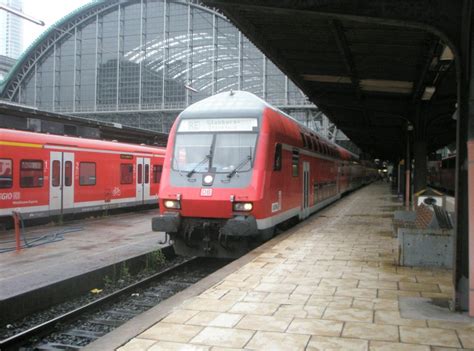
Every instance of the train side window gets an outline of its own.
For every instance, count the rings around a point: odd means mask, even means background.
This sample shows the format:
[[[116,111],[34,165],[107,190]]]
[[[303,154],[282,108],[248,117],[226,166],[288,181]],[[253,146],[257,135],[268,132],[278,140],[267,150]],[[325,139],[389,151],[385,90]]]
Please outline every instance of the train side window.
[[[53,187],[57,187],[60,186],[60,161],[58,160],[54,160],[52,166],[52,183],[51,183]]]
[[[143,180],[143,168],[142,164],[138,164],[137,171],[137,182],[138,184],[142,184]]]
[[[149,166],[147,163],[144,168],[145,169],[144,174],[145,172],[145,182],[143,183],[148,184],[149,182]]]
[[[299,151],[297,150],[293,150],[292,159],[292,176],[294,177],[298,177],[299,175]]]
[[[64,174],[65,172],[64,180],[65,186],[69,186],[68,187],[72,185],[72,161],[67,161],[66,160],[65,165]]]
[[[300,133],[303,143],[303,146],[306,147],[307,147],[307,144],[305,136],[303,133]]]
[[[282,167],[282,145],[278,143],[275,148],[275,154],[273,170],[276,171],[280,171]]]
[[[450,169],[454,169],[455,167],[455,158],[451,158],[449,159],[448,160],[448,168]]]
[[[13,161],[10,159],[0,159],[0,188],[11,188],[13,185]]]
[[[44,178],[43,177],[43,160],[21,160],[20,167],[20,187],[25,188],[42,187]]]
[[[153,183],[159,183],[161,178],[162,172],[162,166],[160,165],[153,165]]]
[[[133,180],[133,164],[121,164],[120,167],[121,180],[120,183],[123,184],[132,184]]]
[[[79,166],[79,184],[82,185],[95,185],[96,183],[96,163],[90,162],[81,162]]]

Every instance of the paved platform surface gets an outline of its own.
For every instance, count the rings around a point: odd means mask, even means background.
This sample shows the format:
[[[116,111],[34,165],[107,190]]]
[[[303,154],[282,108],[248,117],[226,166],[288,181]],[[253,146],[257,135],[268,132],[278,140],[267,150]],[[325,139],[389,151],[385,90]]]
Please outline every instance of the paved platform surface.
[[[264,250],[197,296],[181,300],[168,315],[155,318],[156,323],[121,347],[119,351],[138,350],[227,350],[231,349],[260,350],[325,350],[329,349],[362,350],[431,350],[474,349],[474,322],[460,323],[432,320],[402,318],[399,311],[399,298],[407,296],[445,298],[452,294],[450,271],[397,267],[396,262],[398,253],[397,242],[391,236],[391,218],[397,204],[396,198],[390,195],[388,185],[379,183],[364,188],[350,195],[291,230],[288,236],[274,238]],[[160,304],[154,310],[159,311]]]
[[[158,209],[112,215],[107,217],[78,220],[68,222],[63,225],[49,225],[27,228],[25,232],[29,239],[60,232],[65,229],[80,228],[81,230],[64,234],[64,240],[58,241],[35,247],[24,249],[18,253],[14,252],[0,253],[0,301],[4,299],[84,273],[152,251],[162,246],[157,243],[165,238],[163,234],[151,231],[151,217],[156,214]],[[13,233],[10,231],[0,234],[1,247],[14,246],[14,242],[4,243],[13,238]]]

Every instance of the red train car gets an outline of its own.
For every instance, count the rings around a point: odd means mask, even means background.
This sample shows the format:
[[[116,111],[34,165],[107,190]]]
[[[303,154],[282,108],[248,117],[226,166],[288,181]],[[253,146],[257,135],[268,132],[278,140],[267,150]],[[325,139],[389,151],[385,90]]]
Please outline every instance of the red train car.
[[[175,122],[171,131],[165,159],[163,177],[160,187],[160,215],[152,220],[153,231],[166,231],[170,235],[179,254],[236,257],[248,250],[253,239],[258,238],[267,239],[272,236],[275,226],[292,218],[304,219],[312,213],[338,199],[344,193],[364,184],[376,176],[375,169],[363,166],[350,152],[330,142],[254,95],[246,92],[238,91],[218,94],[191,105],[181,113]]]
[[[427,180],[428,184],[436,188],[446,191],[446,192],[454,194],[455,186],[455,175],[456,155],[451,155],[441,160],[431,161],[428,162],[428,175]]]
[[[156,203],[158,198],[158,193],[165,150],[162,148],[78,138],[11,130],[0,129],[0,217],[11,216],[13,210],[20,212],[24,218],[35,218],[56,215]]]

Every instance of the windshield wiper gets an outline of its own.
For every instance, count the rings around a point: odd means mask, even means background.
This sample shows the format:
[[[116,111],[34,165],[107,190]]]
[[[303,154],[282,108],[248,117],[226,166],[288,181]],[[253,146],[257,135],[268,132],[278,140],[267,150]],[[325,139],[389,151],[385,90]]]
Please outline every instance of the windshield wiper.
[[[206,163],[204,162],[211,159],[211,154],[208,154],[191,170],[187,173],[187,177],[190,178],[202,164]]]
[[[242,160],[238,166],[228,174],[227,173],[227,178],[229,179],[233,177],[237,172],[240,169],[245,165],[252,160],[252,158],[250,154],[243,160]]]

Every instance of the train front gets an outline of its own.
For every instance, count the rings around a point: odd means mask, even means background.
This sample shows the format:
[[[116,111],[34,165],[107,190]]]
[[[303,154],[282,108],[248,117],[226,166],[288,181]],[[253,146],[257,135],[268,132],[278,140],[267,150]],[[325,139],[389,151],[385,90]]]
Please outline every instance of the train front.
[[[169,233],[177,254],[220,257],[238,257],[250,249],[252,244],[259,235],[255,213],[258,209],[261,166],[264,157],[257,152],[259,141],[259,126],[263,109],[262,101],[251,94],[242,92],[220,93],[188,107],[180,114],[172,128],[169,139],[160,189],[160,215],[152,220],[153,230]]]

